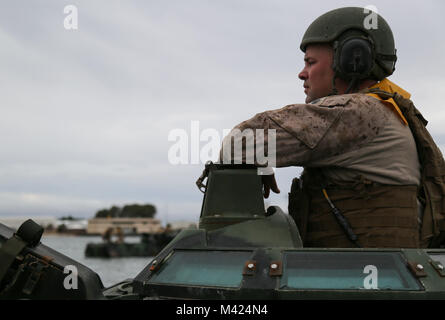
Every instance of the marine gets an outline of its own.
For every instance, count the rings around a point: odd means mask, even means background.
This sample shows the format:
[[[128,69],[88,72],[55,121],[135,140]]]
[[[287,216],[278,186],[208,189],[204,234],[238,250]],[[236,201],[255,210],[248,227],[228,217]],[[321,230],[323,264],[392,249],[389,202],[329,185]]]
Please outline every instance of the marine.
[[[394,73],[397,58],[393,34],[387,22],[377,13],[378,28],[367,28],[364,21],[368,15],[364,8],[348,7],[330,11],[316,19],[305,32],[300,47],[305,54],[305,65],[299,75],[305,89],[306,99],[305,104],[292,104],[279,109],[262,112],[236,126],[223,142],[223,149],[230,146],[230,139],[237,131],[252,130],[276,130],[276,167],[299,166],[305,167],[302,176],[294,179],[289,196],[289,213],[295,219],[306,247],[395,247],[412,248],[438,246],[443,243],[444,231],[442,201],[445,197],[445,167],[442,155],[425,128],[426,123],[420,113],[410,101],[411,94],[387,78]],[[271,168],[267,168],[263,177],[264,197],[268,198],[270,190],[280,193]]]

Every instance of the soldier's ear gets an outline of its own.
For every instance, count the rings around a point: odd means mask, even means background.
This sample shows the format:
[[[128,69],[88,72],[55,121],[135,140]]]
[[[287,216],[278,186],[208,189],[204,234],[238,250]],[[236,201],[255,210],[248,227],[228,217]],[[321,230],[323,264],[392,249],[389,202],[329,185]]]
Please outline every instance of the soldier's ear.
[[[333,68],[338,77],[347,81],[354,79],[365,79],[369,77],[374,67],[375,53],[373,45],[369,39],[365,39],[361,37],[353,37],[340,41],[334,41],[334,57]]]

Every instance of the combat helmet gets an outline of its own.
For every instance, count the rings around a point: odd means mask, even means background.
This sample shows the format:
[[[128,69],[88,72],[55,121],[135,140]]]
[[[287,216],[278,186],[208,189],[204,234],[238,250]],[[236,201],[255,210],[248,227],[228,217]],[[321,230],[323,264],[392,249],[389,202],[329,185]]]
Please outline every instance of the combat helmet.
[[[393,34],[387,22],[377,13],[366,8],[354,7],[344,7],[327,12],[319,17],[309,26],[304,35],[300,47],[304,53],[309,44],[322,43],[332,44],[334,51],[334,59],[333,68],[335,72],[335,77],[339,77],[345,80],[354,82],[368,78],[379,81],[392,74],[395,69],[395,63],[397,59]]]

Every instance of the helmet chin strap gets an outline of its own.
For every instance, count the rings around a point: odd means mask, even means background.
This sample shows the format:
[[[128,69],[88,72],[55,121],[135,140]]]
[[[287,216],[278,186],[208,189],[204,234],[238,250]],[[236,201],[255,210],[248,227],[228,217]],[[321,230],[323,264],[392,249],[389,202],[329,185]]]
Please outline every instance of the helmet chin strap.
[[[336,73],[335,73],[332,79],[332,92],[327,96],[338,95],[338,91],[336,87],[335,82],[337,75]]]
[[[344,94],[352,93],[358,91],[359,79],[360,78],[354,77],[349,83],[348,87]],[[334,76],[332,79],[332,89],[331,93],[327,96],[338,95],[338,93],[339,95],[338,90],[336,87],[335,81],[337,77],[337,76],[335,73]]]
[[[359,82],[359,79],[357,78],[353,78],[350,82],[348,87],[345,93],[346,94],[350,93],[352,89],[352,93],[353,92],[357,91]]]

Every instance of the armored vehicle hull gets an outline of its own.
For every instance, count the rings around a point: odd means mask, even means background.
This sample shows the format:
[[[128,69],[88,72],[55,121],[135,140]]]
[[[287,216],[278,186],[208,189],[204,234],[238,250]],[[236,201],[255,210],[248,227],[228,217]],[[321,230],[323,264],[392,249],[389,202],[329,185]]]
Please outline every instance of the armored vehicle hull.
[[[100,299],[359,299],[445,299],[445,249],[413,249],[395,248],[389,249],[367,248],[346,249],[336,248],[303,248],[297,227],[292,218],[278,207],[271,206],[265,211],[261,188],[261,181],[254,168],[244,167],[208,165],[208,179],[201,212],[199,229],[182,230],[134,279],[128,279],[104,289],[99,278],[93,271],[35,241],[25,240],[34,238],[19,230],[13,236],[13,231],[3,226],[0,227],[1,254],[9,259],[0,260],[0,297],[4,299],[30,298],[51,299],[62,286],[63,278],[59,274],[69,264],[79,267],[79,280],[82,284],[82,294],[74,297],[67,294],[58,298]],[[25,261],[30,256],[37,261],[32,264]],[[30,276],[39,269],[40,278]],[[13,243],[25,242],[23,249]],[[33,290],[26,284],[30,282],[34,284]]]

